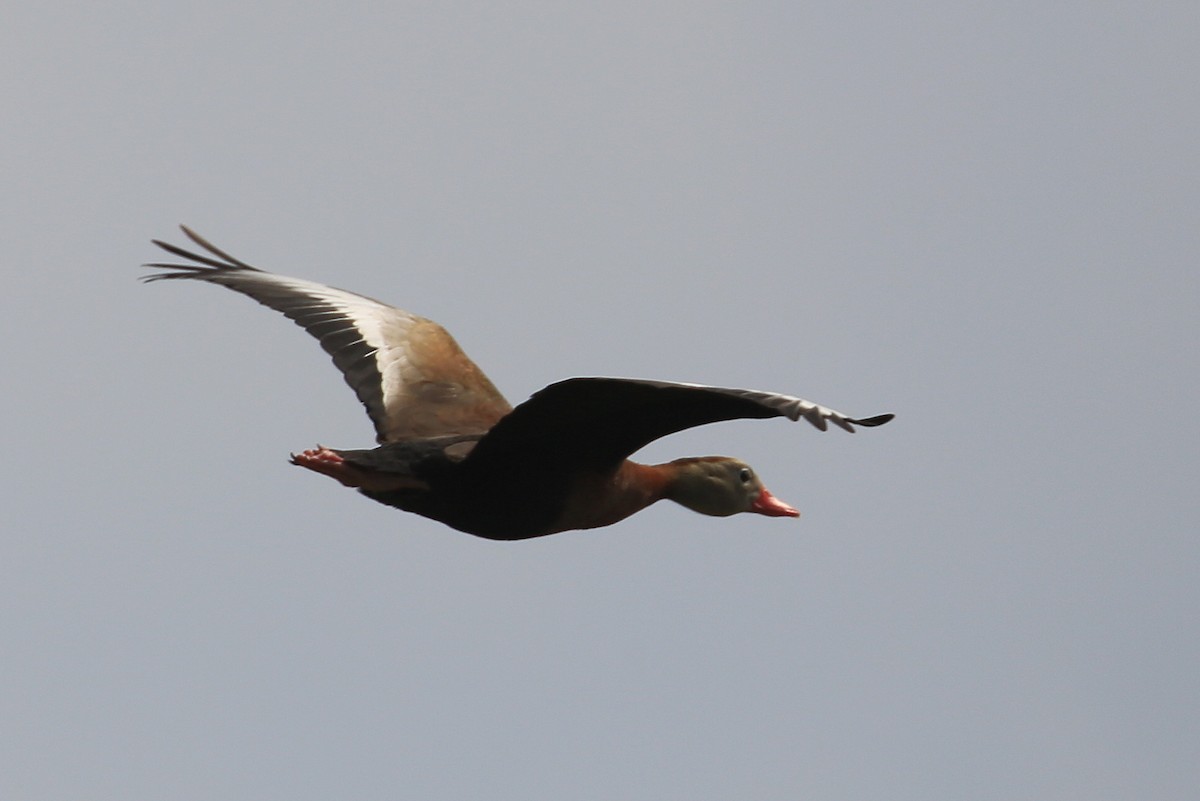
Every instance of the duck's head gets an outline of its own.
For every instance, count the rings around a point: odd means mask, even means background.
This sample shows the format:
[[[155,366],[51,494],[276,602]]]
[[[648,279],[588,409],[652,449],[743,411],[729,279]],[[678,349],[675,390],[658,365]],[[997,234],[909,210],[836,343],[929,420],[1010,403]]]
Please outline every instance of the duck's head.
[[[694,511],[711,516],[727,516],[743,512],[751,512],[768,516],[785,517],[799,517],[800,512],[772,495],[764,486],[753,469],[740,460],[728,457],[700,457],[680,459],[670,463],[675,473],[665,496]]]

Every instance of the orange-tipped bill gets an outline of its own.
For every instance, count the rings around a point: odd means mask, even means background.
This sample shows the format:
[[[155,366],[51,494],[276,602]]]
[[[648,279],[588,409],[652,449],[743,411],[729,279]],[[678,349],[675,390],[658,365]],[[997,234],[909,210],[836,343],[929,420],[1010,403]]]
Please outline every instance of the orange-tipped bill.
[[[800,512],[772,495],[767,489],[763,488],[761,492],[751,505],[749,511],[767,516],[782,517],[800,517]]]

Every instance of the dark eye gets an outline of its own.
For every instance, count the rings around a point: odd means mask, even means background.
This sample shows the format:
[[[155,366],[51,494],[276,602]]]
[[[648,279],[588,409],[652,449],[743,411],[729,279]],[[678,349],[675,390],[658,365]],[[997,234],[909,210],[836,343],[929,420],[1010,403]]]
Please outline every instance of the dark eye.
[[[753,477],[752,471],[748,468],[742,468],[739,473],[739,477],[742,483],[749,483]]]

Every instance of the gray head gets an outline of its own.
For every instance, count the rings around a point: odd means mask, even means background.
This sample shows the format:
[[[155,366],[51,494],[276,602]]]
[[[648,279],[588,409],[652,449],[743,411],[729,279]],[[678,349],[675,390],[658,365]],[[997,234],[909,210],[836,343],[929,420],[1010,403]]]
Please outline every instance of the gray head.
[[[728,457],[699,457],[675,460],[669,464],[674,473],[666,497],[694,511],[711,516],[727,516],[743,512],[747,512],[780,517],[798,517],[800,512],[776,498],[764,486],[753,469],[740,460]]]

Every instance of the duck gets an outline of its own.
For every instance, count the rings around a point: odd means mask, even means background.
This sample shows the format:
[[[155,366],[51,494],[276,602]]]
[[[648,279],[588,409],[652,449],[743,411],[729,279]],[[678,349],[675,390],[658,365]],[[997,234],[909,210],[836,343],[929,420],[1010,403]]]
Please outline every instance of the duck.
[[[877,427],[894,419],[892,413],[858,419],[798,397],[762,391],[639,378],[574,377],[552,383],[513,407],[441,324],[363,295],[262,270],[228,254],[188,227],[179,227],[200,253],[155,238],[151,243],[184,262],[152,262],[143,266],[157,270],[142,280],[195,280],[226,287],[286,316],[316,338],[364,407],[376,433],[376,448],[338,449],[319,445],[290,455],[290,463],[328,477],[374,501],[437,521],[461,532],[492,540],[519,540],[613,525],[663,499],[704,515],[723,517],[744,513],[796,519],[801,512],[774,496],[750,466],[738,458],[719,456],[686,457],[662,464],[642,464],[629,458],[648,443],[685,429],[726,420],[783,418],[806,421],[823,432],[831,425],[852,433],[859,427]]]

